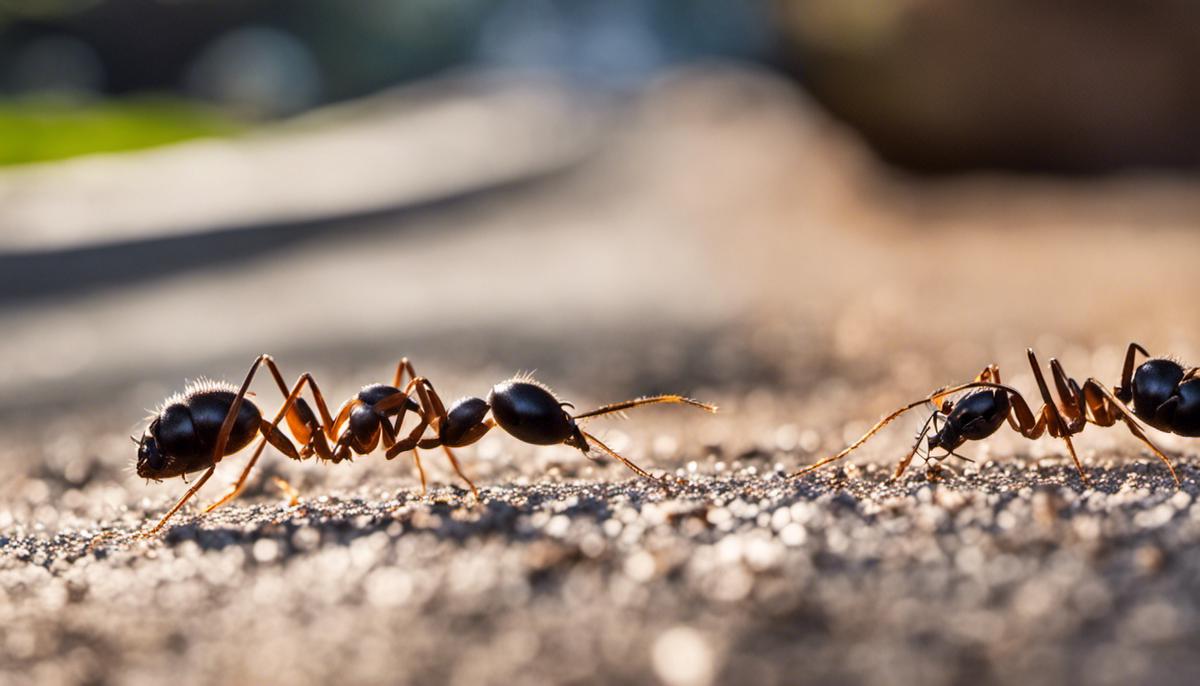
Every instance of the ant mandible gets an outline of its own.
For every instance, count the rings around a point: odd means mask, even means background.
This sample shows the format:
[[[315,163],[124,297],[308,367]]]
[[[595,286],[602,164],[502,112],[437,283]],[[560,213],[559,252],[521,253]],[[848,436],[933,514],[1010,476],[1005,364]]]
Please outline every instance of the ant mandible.
[[[184,393],[168,399],[149,424],[138,444],[137,475],[156,480],[206,471],[145,536],[157,533],[210,478],[220,460],[248,446],[258,434],[262,436],[245,468],[227,494],[204,510],[208,513],[238,496],[268,442],[294,460],[315,456],[335,463],[374,451],[382,442],[389,460],[406,451],[412,451],[424,494],[427,482],[417,449],[441,447],[455,470],[479,500],[478,489],[464,473],[451,448],[474,444],[495,425],[524,442],[540,445],[565,444],[589,454],[592,444],[644,478],[661,481],[580,428],[578,421],[657,403],[680,403],[715,412],[717,407],[678,395],[649,396],[607,405],[585,413],[572,416],[550,390],[528,377],[517,377],[494,386],[486,400],[470,397],[459,400],[447,409],[429,380],[416,374],[406,357],[399,362],[392,384],[369,384],[344,403],[334,418],[314,378],[305,372],[289,390],[273,358],[262,354],[252,365],[240,389],[216,381],[193,384]],[[261,366],[265,364],[286,401],[269,423],[247,394],[252,381]],[[421,420],[404,439],[397,438],[407,411],[414,411]],[[320,413],[319,420],[300,394],[307,385]],[[278,429],[285,417],[299,448]],[[436,434],[431,438],[423,435],[430,427]],[[400,390],[405,373],[411,380]]]
[[[1006,422],[1022,436],[1035,440],[1045,433],[1064,440],[1083,484],[1092,485],[1075,451],[1071,436],[1083,431],[1088,423],[1107,428],[1122,420],[1132,434],[1144,443],[1167,467],[1177,486],[1181,483],[1172,462],[1148,437],[1137,420],[1163,431],[1189,437],[1200,436],[1200,381],[1195,366],[1186,370],[1177,362],[1163,358],[1150,359],[1134,369],[1137,353],[1150,357],[1145,348],[1135,342],[1128,345],[1120,385],[1111,389],[1091,377],[1081,386],[1066,374],[1058,359],[1050,359],[1050,368],[1061,405],[1055,402],[1033,350],[1027,348],[1027,356],[1044,403],[1036,414],[1018,391],[1002,383],[997,365],[989,365],[972,382],[936,390],[927,397],[900,408],[881,419],[868,432],[836,455],[819,461],[789,476],[794,479],[847,456],[888,424],[911,409],[931,403],[936,409],[923,426],[911,451],[899,462],[892,478],[902,477],[933,425],[933,435],[928,436],[926,459],[942,460],[951,455],[967,460],[953,451],[966,442],[985,439],[994,433]],[[962,391],[972,391],[953,403],[948,397]],[[944,455],[931,456],[938,447],[946,451]]]

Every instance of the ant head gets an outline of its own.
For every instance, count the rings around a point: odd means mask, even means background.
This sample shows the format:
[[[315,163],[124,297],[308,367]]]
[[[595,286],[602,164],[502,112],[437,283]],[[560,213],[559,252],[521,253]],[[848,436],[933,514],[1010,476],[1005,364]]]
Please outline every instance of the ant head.
[[[952,424],[947,423],[935,433],[929,437],[927,441],[928,451],[931,452],[937,448],[941,447],[948,452],[952,452],[964,443],[965,439]]]
[[[568,446],[573,447],[583,452],[587,457],[592,449],[586,438],[578,427],[572,418],[571,423],[574,432],[562,443]]]
[[[138,446],[136,470],[139,477],[151,479],[160,479],[166,476],[174,476],[168,468],[170,461],[168,457],[160,451],[155,435],[155,431],[158,424],[157,419],[146,431],[140,439],[133,439]]]

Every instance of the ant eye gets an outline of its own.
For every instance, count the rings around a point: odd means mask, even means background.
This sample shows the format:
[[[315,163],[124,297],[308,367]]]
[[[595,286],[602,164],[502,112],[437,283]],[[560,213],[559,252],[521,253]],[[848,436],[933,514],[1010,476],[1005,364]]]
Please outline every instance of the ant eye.
[[[139,446],[138,457],[139,464],[143,465],[148,468],[156,470],[164,467],[165,463],[165,457],[159,450],[156,442],[154,438],[148,436],[143,438]]]

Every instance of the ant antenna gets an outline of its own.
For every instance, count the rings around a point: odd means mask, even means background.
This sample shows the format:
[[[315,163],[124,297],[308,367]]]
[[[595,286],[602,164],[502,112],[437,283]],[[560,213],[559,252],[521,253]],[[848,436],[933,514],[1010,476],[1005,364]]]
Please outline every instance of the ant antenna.
[[[927,448],[923,454],[920,450],[930,429],[930,426],[941,413],[936,409],[925,422],[915,439],[915,453],[921,456],[927,462],[929,458],[929,454]],[[941,429],[935,426],[935,432]]]
[[[660,403],[673,403],[690,405],[711,413],[716,413],[718,409],[716,406],[679,395],[659,395],[639,398],[611,404],[583,413],[574,415],[574,419],[578,420],[607,414],[618,413],[644,405]]]

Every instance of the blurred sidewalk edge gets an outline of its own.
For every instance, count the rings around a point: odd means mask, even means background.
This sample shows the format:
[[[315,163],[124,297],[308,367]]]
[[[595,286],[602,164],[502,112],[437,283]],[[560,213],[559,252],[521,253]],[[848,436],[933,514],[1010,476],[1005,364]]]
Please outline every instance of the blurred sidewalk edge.
[[[131,153],[98,155],[0,170],[0,255],[26,256],[159,242],[244,227],[310,230],[319,222],[410,207],[546,175],[578,163],[599,145],[608,110],[598,98],[571,90],[561,82],[538,74],[487,73],[457,76],[390,91],[355,102],[334,106],[239,137],[194,141]]]

